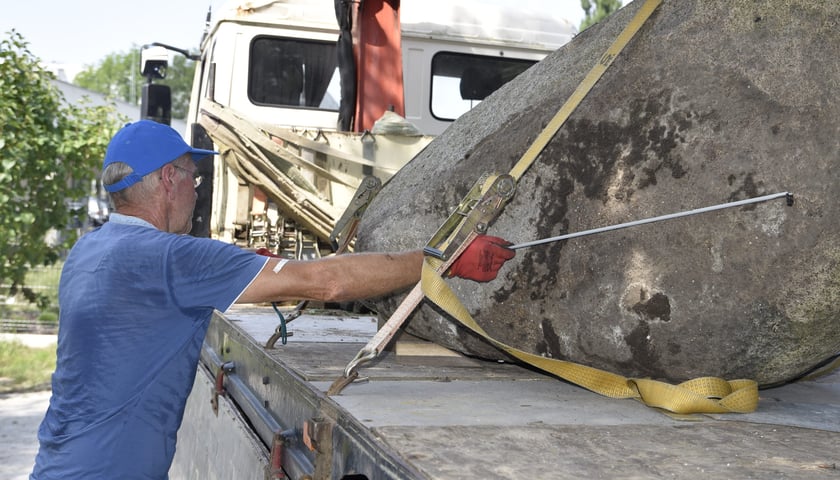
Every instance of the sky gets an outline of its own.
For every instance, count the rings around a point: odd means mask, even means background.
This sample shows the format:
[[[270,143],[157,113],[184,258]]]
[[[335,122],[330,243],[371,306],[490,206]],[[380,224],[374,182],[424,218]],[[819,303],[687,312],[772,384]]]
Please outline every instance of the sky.
[[[111,53],[127,53],[135,46],[156,42],[196,51],[203,32],[208,6],[217,9],[225,2],[218,0],[144,0],[140,2],[126,2],[111,0],[48,0],[29,3],[4,0],[0,5],[0,38],[7,38],[7,34],[13,27],[28,42],[31,53],[46,63],[92,66]],[[583,15],[579,0],[487,0],[496,3],[508,3],[550,9],[555,15],[567,18],[575,25],[579,25]]]
[[[0,16],[0,31],[5,39],[7,32],[13,28],[20,33],[29,44],[30,51],[44,62],[73,63],[93,65],[111,53],[126,53],[134,47],[153,42],[160,42],[183,48],[197,49],[203,30],[208,7],[218,2],[207,0],[145,0],[141,2],[126,2],[110,0],[49,0],[29,3],[4,0]]]

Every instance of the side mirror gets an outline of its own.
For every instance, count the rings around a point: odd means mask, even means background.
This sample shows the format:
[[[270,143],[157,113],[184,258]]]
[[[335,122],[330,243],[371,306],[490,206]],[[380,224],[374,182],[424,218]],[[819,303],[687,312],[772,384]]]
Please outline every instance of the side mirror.
[[[147,119],[168,125],[171,125],[171,91],[169,86],[165,85],[148,83],[142,87],[141,112],[141,119]]]
[[[148,83],[142,87],[141,110],[141,119],[147,119],[168,125],[171,125],[171,90],[169,86],[152,83],[154,79],[165,79],[169,56],[168,50],[161,46],[146,46],[141,49],[140,56],[140,66],[141,74],[148,79]]]
[[[159,46],[154,46],[141,49],[140,68],[142,75],[151,81],[154,78],[163,79],[166,75],[166,70],[168,65],[169,55],[166,48]]]

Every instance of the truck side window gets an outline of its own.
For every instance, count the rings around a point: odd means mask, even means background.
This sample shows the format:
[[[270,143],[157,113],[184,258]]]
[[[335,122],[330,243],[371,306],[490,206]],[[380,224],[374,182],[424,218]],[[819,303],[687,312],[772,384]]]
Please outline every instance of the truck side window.
[[[248,82],[248,98],[255,104],[273,106],[286,106],[337,110],[339,103],[337,81],[338,83],[337,61],[334,43],[278,37],[261,36],[254,39],[251,46]]]
[[[435,118],[442,120],[454,120],[473,107],[500,87],[520,74],[536,62],[528,60],[450,52],[439,52],[432,58],[431,111]]]

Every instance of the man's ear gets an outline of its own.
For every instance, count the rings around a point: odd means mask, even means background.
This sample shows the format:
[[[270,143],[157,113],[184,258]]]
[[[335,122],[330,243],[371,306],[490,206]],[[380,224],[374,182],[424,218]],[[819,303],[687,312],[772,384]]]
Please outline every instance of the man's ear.
[[[175,185],[179,179],[177,176],[178,174],[177,169],[171,164],[167,164],[161,167],[160,174],[160,183],[162,187],[167,194],[167,196],[171,196],[171,195],[174,190]]]
[[[174,184],[177,180],[175,177],[178,173],[176,168],[171,164],[165,164],[161,169],[161,179],[166,183],[170,184]]]

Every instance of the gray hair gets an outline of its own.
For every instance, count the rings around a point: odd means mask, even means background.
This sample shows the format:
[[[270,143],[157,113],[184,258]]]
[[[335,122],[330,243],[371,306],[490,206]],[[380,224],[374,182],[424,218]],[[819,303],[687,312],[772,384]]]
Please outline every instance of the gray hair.
[[[144,176],[141,181],[134,184],[122,190],[110,193],[111,204],[115,209],[125,205],[136,204],[141,202],[148,198],[152,195],[160,180],[160,168]],[[125,163],[121,162],[115,162],[108,165],[103,171],[101,177],[101,181],[103,185],[111,185],[120,181],[133,172],[132,167]],[[191,155],[188,153],[173,160],[171,164],[184,164],[183,159],[192,162]]]

